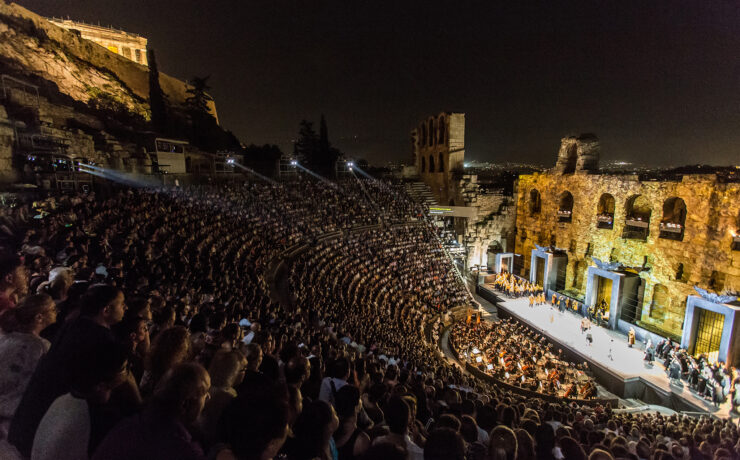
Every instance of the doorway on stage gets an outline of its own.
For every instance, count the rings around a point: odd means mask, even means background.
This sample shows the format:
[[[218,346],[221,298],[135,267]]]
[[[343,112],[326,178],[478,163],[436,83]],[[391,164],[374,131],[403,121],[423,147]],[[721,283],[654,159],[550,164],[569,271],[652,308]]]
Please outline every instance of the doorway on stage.
[[[534,269],[535,273],[535,284],[538,286],[545,286],[545,271],[546,259],[539,257],[535,257],[535,265]]]
[[[613,283],[612,279],[600,276],[596,276],[597,284],[597,295],[595,305],[595,314],[598,318],[598,311],[603,322],[607,323],[609,322],[611,306],[612,292]]]
[[[705,353],[711,362],[717,362],[718,358],[724,325],[725,317],[723,314],[701,308],[697,308],[699,315],[696,332],[695,346],[693,351],[694,355]]]

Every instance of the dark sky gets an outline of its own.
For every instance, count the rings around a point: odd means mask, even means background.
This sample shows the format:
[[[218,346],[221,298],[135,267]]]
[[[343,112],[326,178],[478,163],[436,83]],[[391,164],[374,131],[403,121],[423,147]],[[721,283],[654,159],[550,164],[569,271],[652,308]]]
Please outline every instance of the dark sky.
[[[37,13],[108,25],[144,35],[156,51],[160,70],[182,79],[209,74],[222,125],[235,132],[244,143],[275,143],[288,151],[302,118],[318,121],[322,112],[327,118],[331,142],[351,156],[376,162],[409,157],[409,132],[423,117],[443,111],[466,112],[466,159],[553,163],[562,136],[593,131],[602,140],[602,159],[661,165],[695,163],[740,164],[740,4],[737,0],[607,1],[441,1],[191,0],[90,1],[86,0],[24,0],[19,3]]]

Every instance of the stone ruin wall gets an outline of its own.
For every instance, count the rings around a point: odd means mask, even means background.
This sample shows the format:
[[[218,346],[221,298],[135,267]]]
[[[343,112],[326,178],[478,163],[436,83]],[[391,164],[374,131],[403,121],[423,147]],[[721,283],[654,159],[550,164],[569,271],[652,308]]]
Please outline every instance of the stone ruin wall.
[[[497,241],[505,251],[513,246],[514,229],[516,214],[513,199],[499,192],[490,192],[483,190],[477,182],[477,175],[463,175],[461,179],[455,182],[456,197],[455,202],[461,206],[477,207],[477,213],[475,217],[467,221],[462,233],[463,237],[463,243],[468,249],[467,267],[471,267],[475,265],[492,265],[493,261],[487,260],[488,247]]]
[[[568,250],[566,288],[585,295],[587,266],[592,265],[591,255],[605,261],[616,260],[628,266],[641,267],[646,259],[650,270],[641,272],[640,276],[646,281],[642,306],[642,321],[679,335],[682,330],[687,295],[695,294],[693,286],[709,289],[710,279],[715,278],[715,290],[740,291],[740,251],[731,251],[732,233],[740,230],[740,183],[719,183],[714,175],[684,175],[681,181],[641,181],[633,175],[564,175],[551,172],[519,177],[516,199],[516,252],[524,255],[526,274],[530,268],[530,255],[535,244],[548,246],[554,238],[555,246]],[[639,194],[648,198],[652,210],[647,241],[622,238],[628,198]],[[687,213],[683,241],[658,238],[664,200],[671,197],[680,197],[685,201]],[[597,208],[601,195],[606,193],[613,195],[615,200],[614,224],[611,230],[597,228]],[[666,286],[669,300],[664,318],[651,318],[650,306],[656,284]],[[559,195],[566,190],[572,192],[574,203],[571,223],[559,223],[556,214],[559,207]],[[541,197],[541,211],[533,216],[530,211],[530,192],[537,189]],[[683,275],[678,279],[679,264],[683,264]]]

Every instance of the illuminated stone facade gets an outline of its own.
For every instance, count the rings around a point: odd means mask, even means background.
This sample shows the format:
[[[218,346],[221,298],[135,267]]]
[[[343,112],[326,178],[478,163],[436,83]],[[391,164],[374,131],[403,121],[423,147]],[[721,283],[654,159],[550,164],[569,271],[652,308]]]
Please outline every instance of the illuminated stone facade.
[[[139,35],[111,28],[64,19],[50,18],[49,21],[54,24],[67,30],[78,32],[82,38],[92,41],[114,53],[118,54],[136,63],[147,66],[147,39]]]
[[[733,241],[740,228],[740,184],[736,179],[721,177],[715,174],[687,174],[658,179],[633,175],[600,173],[597,169],[598,141],[592,134],[577,138],[571,137],[563,139],[556,167],[552,171],[519,176],[516,200],[516,252],[524,255],[525,264],[522,275],[530,276],[530,256],[536,245],[557,247],[565,251],[568,260],[563,265],[556,290],[583,300],[586,294],[588,268],[594,265],[592,256],[606,262],[620,262],[624,273],[640,276],[639,287],[627,300],[633,307],[624,320],[665,335],[681,337],[688,296],[695,294],[694,285],[716,292],[737,292],[740,288],[740,254]]]

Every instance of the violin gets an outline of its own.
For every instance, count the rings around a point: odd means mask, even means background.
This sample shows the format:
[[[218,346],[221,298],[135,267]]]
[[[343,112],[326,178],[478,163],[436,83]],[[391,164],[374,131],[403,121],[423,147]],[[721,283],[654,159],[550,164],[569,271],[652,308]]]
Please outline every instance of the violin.
[[[572,383],[566,391],[564,395],[566,398],[570,397],[576,389],[575,386],[576,388],[575,382],[573,385]]]

